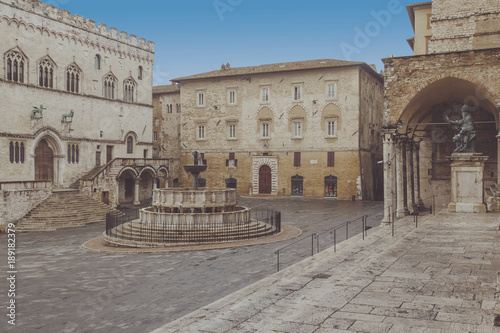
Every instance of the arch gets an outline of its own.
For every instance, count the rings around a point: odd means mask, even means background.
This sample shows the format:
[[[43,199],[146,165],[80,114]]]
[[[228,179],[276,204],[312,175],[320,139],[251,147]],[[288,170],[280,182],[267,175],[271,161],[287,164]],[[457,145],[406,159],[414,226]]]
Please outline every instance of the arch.
[[[257,120],[258,120],[256,125],[257,127],[257,133],[260,133],[262,128],[263,124],[268,124],[269,128],[269,133],[273,132],[274,130],[274,120],[275,116],[274,113],[271,108],[267,107],[268,106],[264,106],[259,109],[259,110],[257,114]]]
[[[63,146],[62,142],[58,133],[51,129],[46,128],[41,130],[36,134],[35,138],[31,147],[31,154],[35,159],[35,166],[33,170],[34,178],[36,180],[37,155],[37,148],[41,145],[45,145],[51,150],[52,154],[52,172],[53,176],[51,179],[54,185],[63,185],[63,170],[65,158]]]
[[[322,110],[321,115],[321,129],[323,132],[327,132],[327,126],[328,122],[335,121],[335,130],[338,131],[342,129],[342,110],[340,106],[334,102],[330,102],[325,105]]]
[[[157,172],[157,177],[162,177],[169,178],[170,174],[169,176],[169,169],[167,167],[163,166],[159,168]]]
[[[134,178],[138,178],[139,177],[139,173],[135,168],[128,166],[122,168],[116,177],[116,179],[120,179],[124,174],[128,172],[132,173],[132,174]]]
[[[411,121],[415,115],[425,109],[442,102],[469,103],[479,106],[492,113],[495,117],[498,125],[498,107],[496,101],[500,100],[500,96],[498,96],[489,88],[475,78],[466,75],[446,73],[432,78],[417,86],[415,90],[417,91],[414,95],[407,97],[402,105],[406,105],[403,110],[399,115],[398,111],[391,111],[390,119],[390,123],[395,124],[402,120],[407,123]]]
[[[293,132],[293,123],[297,122],[301,122],[302,124],[302,132],[303,130],[304,132],[307,127],[307,111],[300,105],[296,105],[294,106],[288,110],[288,130],[289,132]]]
[[[138,177],[141,178],[145,173],[149,173],[151,177],[156,178],[158,173],[154,168],[155,167],[149,166],[144,166],[139,173]]]

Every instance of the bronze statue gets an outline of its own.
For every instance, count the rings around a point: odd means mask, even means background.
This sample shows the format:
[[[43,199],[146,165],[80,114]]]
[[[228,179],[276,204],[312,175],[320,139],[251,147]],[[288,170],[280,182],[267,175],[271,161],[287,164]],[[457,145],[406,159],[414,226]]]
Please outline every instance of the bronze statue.
[[[454,153],[475,153],[476,143],[476,134],[475,130],[472,116],[470,112],[470,106],[466,104],[461,108],[462,115],[462,119],[454,121],[449,119],[448,115],[445,115],[445,120],[455,126],[459,133],[452,138],[456,146]]]
[[[192,153],[193,157],[193,165],[204,165],[202,156],[200,152],[196,150],[195,149]]]

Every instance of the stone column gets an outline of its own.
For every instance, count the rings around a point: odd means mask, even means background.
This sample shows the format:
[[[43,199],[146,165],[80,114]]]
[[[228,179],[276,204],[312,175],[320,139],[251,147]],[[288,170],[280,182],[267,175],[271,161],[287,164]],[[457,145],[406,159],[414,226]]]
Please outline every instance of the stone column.
[[[383,151],[384,179],[384,217],[381,223],[388,223],[391,221],[390,212],[390,206],[393,212],[396,207],[396,197],[395,193],[396,189],[395,182],[396,179],[395,174],[395,166],[391,165],[395,154],[394,143],[394,134],[396,133],[396,129],[386,128],[384,133],[383,142]]]
[[[414,141],[409,139],[407,143],[408,155],[408,176],[409,202],[408,206],[411,210],[412,214],[415,214],[416,209],[415,198],[415,180],[414,173],[415,175],[414,158]]]
[[[134,200],[133,204],[136,205],[140,205],[141,203],[139,199],[140,185],[140,178],[136,177],[138,178],[135,178],[135,185],[134,196]]]
[[[398,140],[395,146],[396,148],[396,166],[395,164],[396,172],[396,193],[397,201],[396,214],[399,219],[405,216],[404,209],[404,190],[405,192],[403,177],[403,144],[402,140]]]
[[[398,199],[403,199],[403,204],[404,214],[405,216],[409,214],[408,207],[408,156],[406,138],[403,138],[402,145],[402,156],[403,160],[402,162],[403,184],[403,197]]]
[[[119,179],[116,179],[115,193],[114,196],[114,207],[116,207],[118,206],[120,202],[119,201],[120,190],[119,183],[120,182]]]
[[[414,160],[416,168],[415,176],[416,190],[416,203],[419,210],[424,210],[424,205],[423,201],[421,197],[420,173],[420,141],[416,142],[415,141],[414,151],[415,157],[414,155]]]

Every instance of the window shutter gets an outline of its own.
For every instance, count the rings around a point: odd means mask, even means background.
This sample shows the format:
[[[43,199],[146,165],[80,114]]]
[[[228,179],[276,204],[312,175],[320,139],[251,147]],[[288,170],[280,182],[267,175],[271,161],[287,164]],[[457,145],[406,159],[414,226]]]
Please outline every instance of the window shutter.
[[[229,165],[229,159],[226,159],[226,167],[230,166]]]
[[[235,159],[235,167],[239,166],[238,165],[238,160]]]
[[[327,166],[330,167],[334,167],[334,160],[335,152],[328,152],[328,156],[327,160],[328,158],[327,164],[328,162]]]
[[[229,154],[229,158],[230,160],[234,160],[235,158],[235,153],[234,152],[230,152]]]
[[[299,167],[300,166],[301,158],[301,153],[299,152],[295,152],[294,155],[294,165],[295,167]]]

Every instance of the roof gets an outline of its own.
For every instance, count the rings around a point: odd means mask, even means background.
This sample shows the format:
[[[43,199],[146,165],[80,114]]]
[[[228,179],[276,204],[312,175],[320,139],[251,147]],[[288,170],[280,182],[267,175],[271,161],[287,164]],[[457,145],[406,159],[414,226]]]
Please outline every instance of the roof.
[[[218,70],[194,75],[173,79],[172,82],[179,82],[189,80],[215,78],[248,75],[268,73],[283,72],[312,69],[329,68],[334,68],[354,66],[362,66],[373,75],[382,78],[374,69],[363,62],[358,62],[328,59],[320,59],[318,60],[301,61],[284,63],[268,64],[258,66],[242,67]]]
[[[416,7],[431,6],[432,6],[432,1],[428,1],[430,2],[424,2],[413,4],[406,6],[411,23],[414,31],[415,31],[415,15],[414,10]]]
[[[153,86],[152,89],[153,94],[159,94],[176,93],[180,92],[180,89],[178,85],[174,83],[174,84],[169,85]]]

